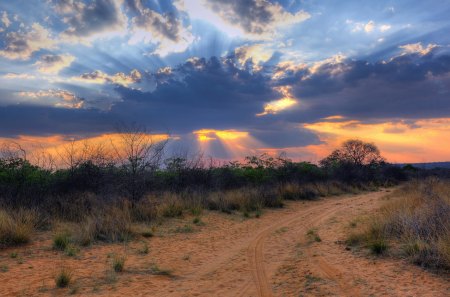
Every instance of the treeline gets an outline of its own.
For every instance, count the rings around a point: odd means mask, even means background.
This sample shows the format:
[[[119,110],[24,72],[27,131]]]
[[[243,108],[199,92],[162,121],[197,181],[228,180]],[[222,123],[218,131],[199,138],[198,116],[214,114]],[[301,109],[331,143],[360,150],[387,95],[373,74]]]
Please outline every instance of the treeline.
[[[26,157],[26,153],[19,147],[10,145],[3,149],[0,159],[0,201],[5,206],[23,206],[30,207],[60,203],[80,193],[90,193],[105,201],[113,201],[117,199],[126,199],[135,204],[148,193],[224,191],[246,187],[261,188],[273,188],[281,184],[292,184],[303,185],[328,182],[337,182],[358,187],[363,184],[384,185],[394,184],[407,179],[408,175],[416,172],[410,168],[403,169],[386,163],[374,145],[355,140],[348,141],[317,165],[307,162],[295,162],[283,156],[273,157],[265,154],[247,157],[241,162],[236,161],[220,164],[211,159],[204,159],[201,155],[191,158],[177,156],[163,159],[165,141],[153,142],[146,133],[134,131],[121,134],[123,143],[119,144],[111,144],[115,157],[102,148],[86,145],[79,147],[68,145],[60,155],[65,164],[63,168],[57,169],[53,166],[41,166],[32,164]]]

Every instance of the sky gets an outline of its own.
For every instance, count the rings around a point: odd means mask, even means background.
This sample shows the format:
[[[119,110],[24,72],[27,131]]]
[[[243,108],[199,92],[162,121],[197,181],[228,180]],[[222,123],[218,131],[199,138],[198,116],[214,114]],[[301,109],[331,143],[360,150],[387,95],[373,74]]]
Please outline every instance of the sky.
[[[248,155],[266,153],[275,154],[284,153],[293,159],[317,162],[346,139],[354,138],[376,143],[389,162],[426,162],[450,160],[450,22],[450,0],[415,1],[255,0],[0,0],[0,140],[13,140],[26,145],[58,146],[74,139],[102,139],[117,132],[118,123],[138,123],[157,135],[169,135],[169,150],[197,152],[220,159],[238,159]]]

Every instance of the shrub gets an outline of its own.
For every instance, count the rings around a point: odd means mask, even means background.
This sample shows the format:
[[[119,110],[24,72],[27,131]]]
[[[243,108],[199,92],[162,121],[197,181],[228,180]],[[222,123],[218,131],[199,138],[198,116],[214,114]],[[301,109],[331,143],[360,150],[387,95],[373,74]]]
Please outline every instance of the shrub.
[[[13,246],[22,244],[26,243],[30,241],[31,235],[35,229],[36,225],[38,221],[38,217],[37,212],[33,210],[28,210],[20,209],[16,211],[12,211],[0,210],[0,246]]]
[[[172,271],[168,269],[161,269],[158,265],[154,264],[153,264],[150,269],[151,273],[155,275],[171,276],[172,275]]]
[[[184,207],[183,201],[176,194],[170,193],[164,193],[161,198],[161,201],[157,208],[158,208],[158,213],[163,216],[166,217],[178,217],[182,215]]]
[[[142,254],[147,254],[149,253],[149,249],[148,244],[144,242],[141,249],[139,249],[139,253]]]
[[[76,256],[76,255],[79,251],[79,250],[75,245],[71,244],[69,244],[64,250],[65,254],[70,257]]]
[[[59,272],[55,278],[55,282],[57,287],[59,288],[63,288],[67,287],[71,283],[72,277],[72,273],[69,269],[65,268],[62,268]]]
[[[316,188],[312,185],[301,185],[297,183],[288,183],[280,185],[278,191],[279,191],[279,195],[284,199],[289,200],[311,200],[316,198],[320,195],[319,194]]]
[[[70,232],[66,230],[61,230],[63,231],[58,231],[58,232],[54,234],[53,241],[53,248],[59,250],[65,250],[69,245],[71,241],[71,236]]]
[[[112,267],[115,272],[122,272],[124,269],[126,258],[125,256],[118,255],[114,255],[112,263]]]
[[[378,239],[371,242],[369,242],[368,246],[372,253],[379,255],[384,253],[388,248],[388,246],[387,242],[383,239]]]

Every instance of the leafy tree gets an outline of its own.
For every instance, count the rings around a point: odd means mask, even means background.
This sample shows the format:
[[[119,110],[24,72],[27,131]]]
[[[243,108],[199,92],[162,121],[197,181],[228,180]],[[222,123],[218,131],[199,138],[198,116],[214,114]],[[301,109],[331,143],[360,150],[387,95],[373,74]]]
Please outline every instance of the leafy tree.
[[[355,139],[344,141],[341,147],[335,150],[327,157],[320,161],[320,165],[324,167],[328,167],[345,163],[358,166],[377,165],[384,163],[385,159],[380,155],[380,151],[375,144],[365,142]]]

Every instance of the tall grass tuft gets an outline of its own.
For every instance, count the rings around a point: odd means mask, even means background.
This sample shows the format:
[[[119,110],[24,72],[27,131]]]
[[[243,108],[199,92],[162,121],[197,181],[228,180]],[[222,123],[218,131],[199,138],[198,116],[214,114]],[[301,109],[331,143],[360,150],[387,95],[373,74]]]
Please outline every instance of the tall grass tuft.
[[[12,211],[0,210],[0,246],[13,246],[23,244],[29,242],[31,238],[32,232],[35,230],[38,223],[38,216],[36,211],[32,210],[18,209],[20,210]]]

